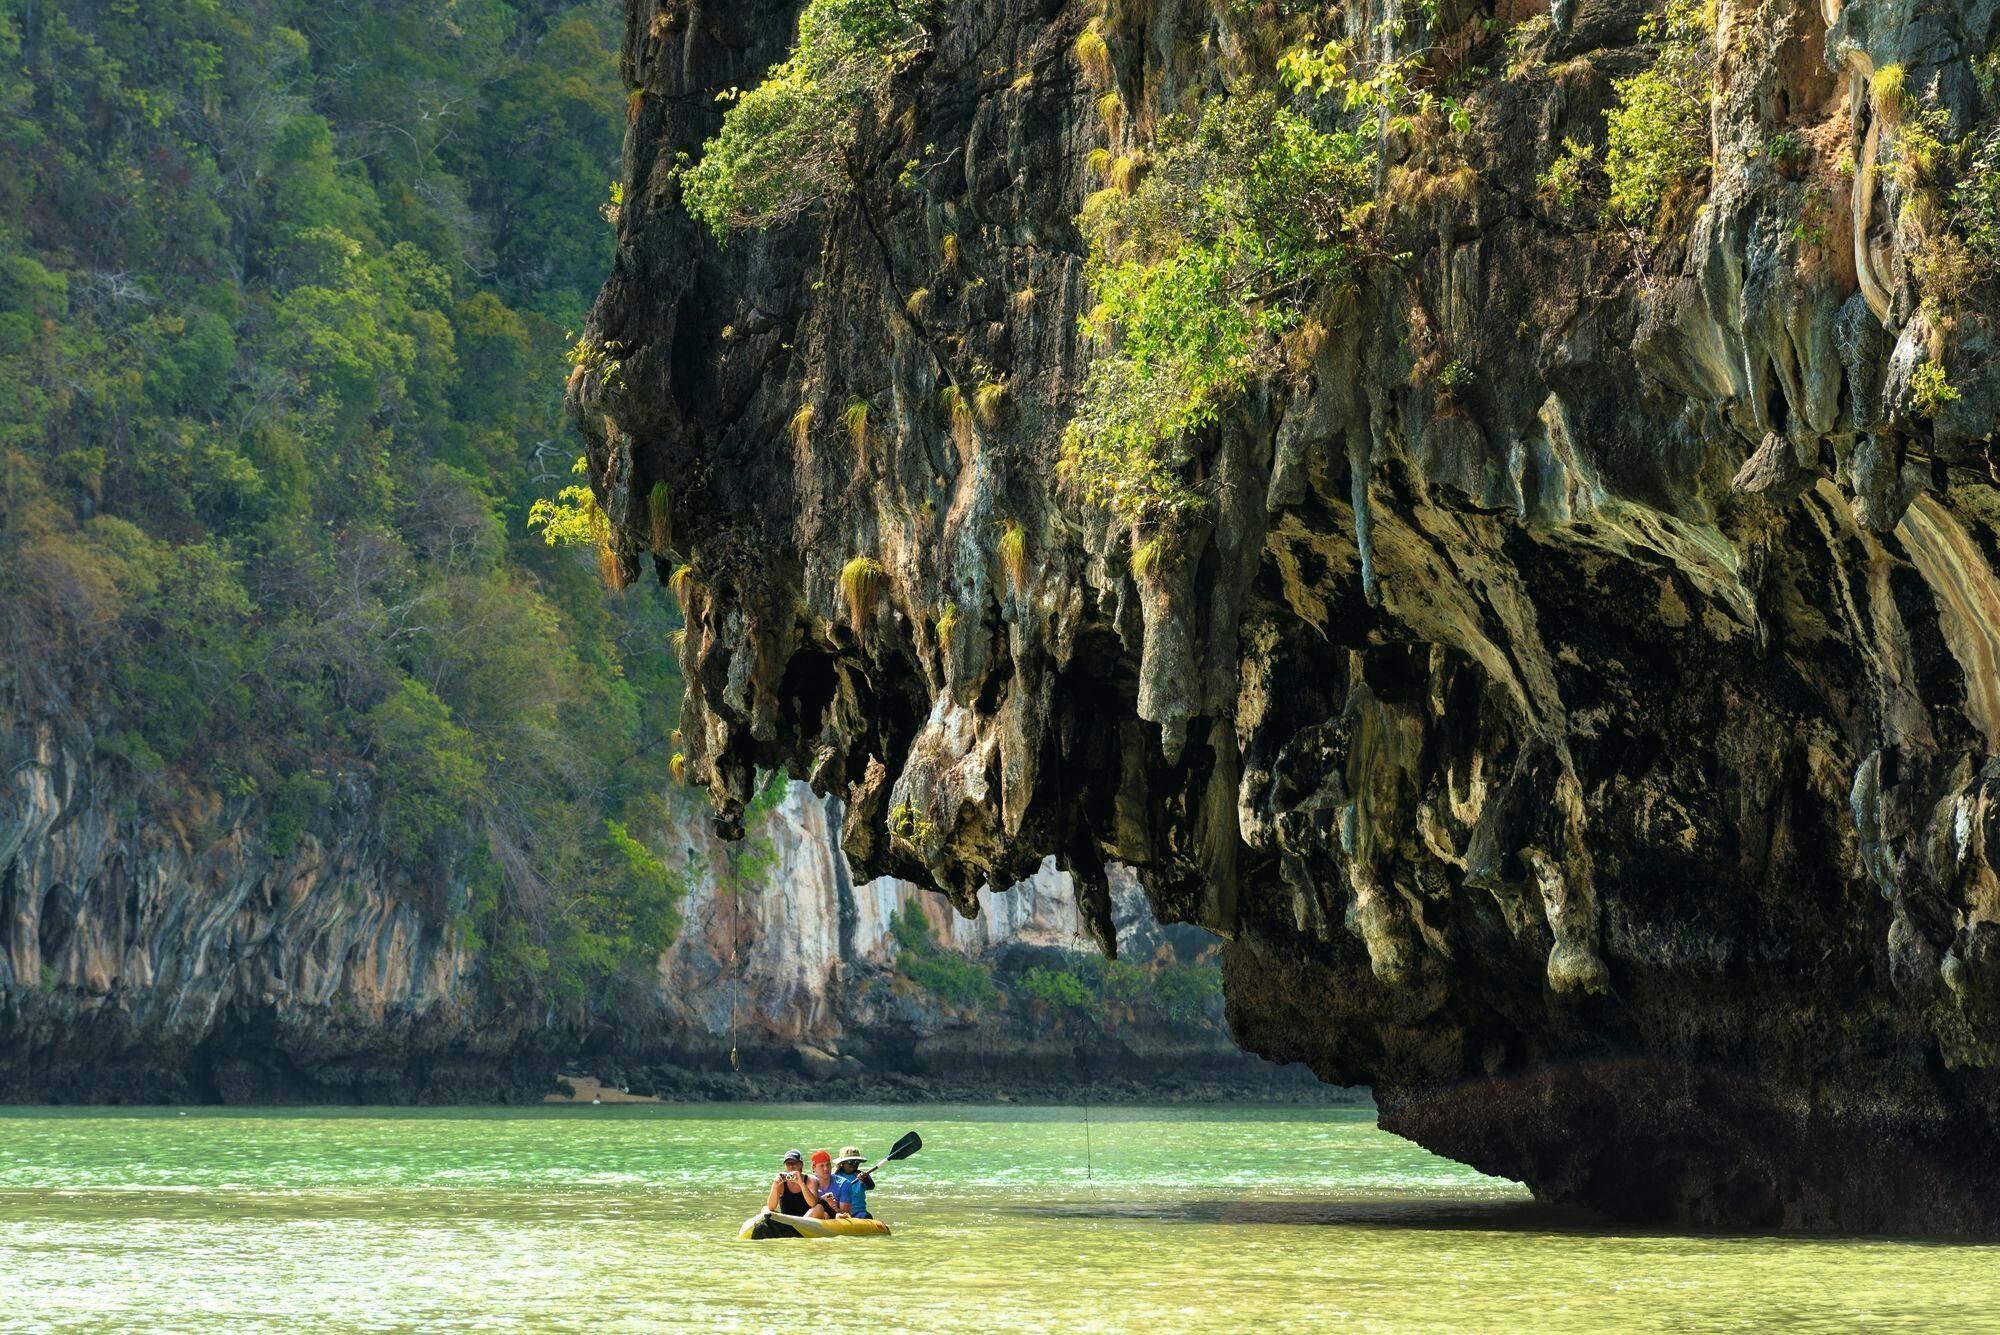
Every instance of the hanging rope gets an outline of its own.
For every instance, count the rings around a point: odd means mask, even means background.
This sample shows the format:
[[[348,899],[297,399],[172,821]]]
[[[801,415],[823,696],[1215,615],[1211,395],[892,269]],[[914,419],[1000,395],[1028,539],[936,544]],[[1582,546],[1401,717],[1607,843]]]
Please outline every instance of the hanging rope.
[[[1086,1182],[1094,1182],[1094,1174],[1091,1127],[1091,1080],[1087,1061],[1084,1088],[1084,1125],[1086,1136]]]
[[[738,999],[740,983],[740,972],[737,967],[738,961],[738,944],[740,927],[738,919],[739,908],[736,894],[724,890],[729,896],[731,908],[731,930],[729,963],[731,976],[730,999],[730,1027],[731,1045],[729,1057],[732,1071],[740,1071],[738,1047]]]
[[[1083,1116],[1086,1144],[1086,1182],[1094,1182],[1094,1170],[1091,1119],[1091,1098],[1093,1078],[1086,1044],[1080,1041],[1076,1048],[1078,1064],[1082,1067],[1083,1081]],[[1078,925],[1073,931],[1071,950],[1073,954],[1081,952],[1083,933],[1080,915]],[[1103,1026],[1103,1015],[1100,1009],[1100,1030]]]

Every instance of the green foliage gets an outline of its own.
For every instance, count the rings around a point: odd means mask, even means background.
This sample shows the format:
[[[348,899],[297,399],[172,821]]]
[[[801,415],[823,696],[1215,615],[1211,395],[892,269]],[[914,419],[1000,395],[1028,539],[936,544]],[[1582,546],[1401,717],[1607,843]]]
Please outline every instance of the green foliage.
[[[1165,949],[1157,959],[1143,963],[1126,959],[1111,961],[1093,953],[1072,952],[1056,964],[1038,964],[1023,971],[1010,985],[1013,993],[1059,1025],[1074,1026],[1096,1023],[1111,1028],[1124,1021],[1185,1027],[1218,1024],[1222,997],[1221,973],[1212,951],[1192,961],[1181,960]]]
[[[1877,162],[1893,174],[1904,197],[1898,224],[1900,248],[1907,258],[1924,304],[1933,314],[1986,308],[2000,276],[2000,55],[1989,55],[1975,62],[1974,71],[1987,106],[1984,118],[1956,137],[1936,80],[1923,90],[1906,89],[1899,69],[1893,88],[1878,88],[1878,108],[1893,125]]]
[[[595,545],[609,539],[609,523],[588,484],[580,483],[564,487],[554,499],[543,497],[534,499],[525,522],[530,529],[539,529],[545,542],[551,546]],[[571,468],[572,475],[588,477],[588,461],[580,455]]]
[[[1947,406],[1960,398],[1959,391],[1950,383],[1943,366],[1937,361],[1927,361],[1913,371],[1910,382],[1913,408],[1923,418],[1934,418]]]
[[[1537,179],[1538,191],[1565,209],[1573,207],[1581,200],[1587,188],[1591,172],[1596,165],[1595,150],[1572,137],[1564,137],[1561,151]]]
[[[936,0],[809,0],[799,18],[798,37],[790,55],[749,92],[728,91],[718,99],[731,103],[719,133],[705,145],[699,161],[682,161],[676,169],[688,211],[721,241],[737,230],[771,228],[793,220],[818,203],[844,195],[851,177],[849,158],[860,136],[864,115],[879,101],[893,78],[923,47],[926,23],[933,15]]]
[[[929,839],[932,832],[932,823],[924,816],[921,808],[913,801],[906,800],[890,810],[888,821],[888,827],[893,838],[915,845],[920,845]]]
[[[999,999],[990,966],[948,949],[938,942],[919,904],[913,900],[889,920],[889,931],[899,948],[894,962],[897,972],[940,1001],[961,1009],[988,1007]]]
[[[1787,231],[1796,244],[1803,248],[1826,246],[1831,238],[1830,220],[1833,202],[1826,190],[1816,186],[1808,186],[1802,195],[1797,214]]]
[[[1024,971],[1016,985],[1020,995],[1059,1020],[1073,1020],[1083,1017],[1097,1008],[1100,999],[1096,992],[1074,973],[1068,970],[1036,965]]]
[[[403,861],[420,865],[441,861],[450,847],[450,835],[461,826],[486,774],[471,734],[451,720],[449,708],[422,684],[406,678],[366,715],[365,728],[373,747],[389,850]]]
[[[1649,69],[1613,82],[1618,104],[1608,115],[1605,169],[1610,185],[1611,214],[1629,225],[1655,231],[1663,223],[1662,213],[1670,199],[1704,182],[1710,169],[1710,112],[1715,62],[1712,0],[1671,0],[1664,10],[1647,18],[1639,30],[1641,42],[1657,47],[1656,61]]]
[[[1095,360],[1077,413],[1065,433],[1061,461],[1063,475],[1086,499],[1131,516],[1164,517],[1196,508],[1203,498],[1181,476],[1179,452],[1193,436],[1212,425],[1256,375],[1277,365],[1276,341],[1318,296],[1348,280],[1356,257],[1350,213],[1366,196],[1370,149],[1352,134],[1324,132],[1267,94],[1244,93],[1213,103],[1197,128],[1176,119],[1162,126],[1157,166],[1129,196],[1113,191],[1097,195],[1081,220],[1091,245],[1086,274],[1100,302],[1087,323],[1117,332],[1116,350]]]
[[[1803,162],[1807,151],[1803,140],[1794,132],[1787,130],[1772,134],[1766,142],[1765,153],[1773,164],[1788,170]]]
[[[1448,124],[1454,133],[1462,135],[1470,130],[1469,113],[1455,100],[1433,92],[1427,78],[1433,59],[1449,55],[1437,46],[1412,51],[1391,60],[1364,51],[1362,42],[1349,36],[1316,47],[1310,43],[1286,52],[1279,61],[1279,77],[1290,88],[1337,99],[1343,112],[1375,115],[1382,128],[1399,135],[1414,135],[1435,116]],[[1374,39],[1399,44],[1410,25],[1408,20],[1386,20],[1376,27]],[[1424,5],[1424,24],[1435,32],[1438,17],[1435,4]],[[1371,153],[1380,150],[1379,140],[1369,146]]]
[[[524,520],[550,487],[543,444],[560,433],[560,358],[608,262],[611,239],[588,223],[623,135],[614,18],[595,5],[458,0],[333,7],[293,0],[164,0],[148,5],[0,5],[0,571],[0,695],[102,721],[96,747],[161,814],[183,814],[211,795],[248,806],[275,856],[354,827],[378,829],[423,905],[485,951],[495,984],[569,999],[605,996],[664,929],[658,876],[608,829],[639,845],[662,842],[672,815],[658,804],[660,739],[670,730],[675,666],[654,649],[674,624],[664,598],[605,600],[585,559],[535,540]],[[578,344],[577,364],[615,378],[619,348]]]
[[[1907,192],[1937,186],[1949,173],[1957,157],[1956,146],[1949,141],[1950,117],[1946,110],[1932,97],[1910,99],[1881,160]]]
[[[1212,1023],[1223,1002],[1222,971],[1212,961],[1191,963],[1173,963],[1152,971],[1151,996],[1142,1003],[1152,1005],[1165,1020],[1177,1024]]]
[[[1456,395],[1470,388],[1477,381],[1477,373],[1475,368],[1461,360],[1453,359],[1440,368],[1435,377],[1436,383],[1446,394]]]
[[[281,858],[290,856],[296,849],[302,835],[309,826],[314,814],[323,809],[334,799],[333,788],[322,775],[301,773],[287,776],[272,791],[268,807],[267,840],[273,854]]]
[[[768,774],[763,786],[746,806],[743,815],[745,836],[727,849],[725,874],[719,888],[726,893],[740,894],[763,889],[779,861],[776,845],[765,828],[769,817],[782,799],[790,781],[787,773],[782,768]]]
[[[605,939],[600,949],[608,953],[606,973],[653,961],[678,934],[681,921],[680,908],[687,886],[649,846],[633,837],[622,822],[606,818],[604,827],[611,852],[610,868],[623,893],[598,896],[598,911],[581,925]]]
[[[1535,50],[1553,30],[1553,19],[1547,12],[1523,20],[1508,30],[1504,42],[1508,58],[1506,72],[1507,79],[1517,81],[1529,76],[1541,62]]]
[[[1964,238],[1973,255],[1988,275],[2000,272],[2000,124],[1991,124],[1969,140],[1965,164],[1951,193],[1949,210],[1951,223]]]

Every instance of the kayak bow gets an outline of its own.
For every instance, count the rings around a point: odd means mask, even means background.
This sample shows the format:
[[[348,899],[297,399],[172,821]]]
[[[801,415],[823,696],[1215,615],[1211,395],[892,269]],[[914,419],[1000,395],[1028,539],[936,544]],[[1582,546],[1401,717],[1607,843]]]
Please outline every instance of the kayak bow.
[[[762,1240],[778,1238],[829,1237],[888,1237],[892,1230],[879,1220],[847,1218],[821,1219],[778,1214],[766,1209],[760,1211],[745,1222],[738,1235],[739,1240]]]

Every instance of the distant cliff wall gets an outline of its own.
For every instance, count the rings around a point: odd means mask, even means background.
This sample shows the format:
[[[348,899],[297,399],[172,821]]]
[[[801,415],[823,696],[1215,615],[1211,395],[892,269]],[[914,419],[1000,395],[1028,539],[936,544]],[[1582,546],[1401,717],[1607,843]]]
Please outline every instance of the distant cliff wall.
[[[733,975],[739,1024],[768,1039],[819,1044],[837,1040],[855,1020],[854,986],[891,967],[896,947],[890,932],[890,919],[914,903],[942,942],[969,956],[988,956],[1011,944],[1072,949],[1086,941],[1066,875],[1049,866],[1004,894],[981,891],[982,916],[968,920],[908,883],[885,877],[854,884],[838,845],[840,809],[794,783],[766,828],[779,860],[763,892],[733,896],[716,875],[699,878],[685,906],[687,926],[663,960],[661,993],[674,1029],[720,1037],[729,1031]],[[1126,902],[1135,913],[1147,913],[1134,883]],[[713,854],[712,836],[701,833],[698,847]],[[731,969],[732,941],[740,968]]]
[[[141,801],[125,768],[99,754],[80,726],[0,718],[6,778],[0,785],[0,1102],[330,1099],[417,1101],[538,1098],[558,1068],[681,1071],[692,1094],[781,1093],[816,1074],[853,1081],[947,1071],[961,1079],[980,1062],[1001,1061],[986,1082],[1004,1088],[1007,1058],[1018,1053],[1043,1067],[1071,1063],[1078,1038],[1052,1038],[1028,1015],[947,1005],[896,974],[891,917],[917,902],[941,944],[988,960],[1009,949],[1064,948],[1081,937],[1066,877],[1046,869],[1008,895],[985,894],[982,917],[966,921],[906,884],[884,879],[853,885],[837,842],[840,813],[796,783],[751,835],[770,844],[769,867],[756,885],[731,890],[723,848],[695,821],[686,835],[692,878],[682,933],[639,998],[600,1011],[515,1006],[493,988],[476,951],[434,911],[452,888],[415,884],[397,873],[365,825],[330,843],[308,832],[289,856],[273,856],[253,807],[212,801],[164,818]],[[1228,1042],[1217,1005],[1191,1024],[1133,1027],[1145,1042],[1247,1074],[1258,1065]],[[1145,913],[1135,886],[1120,901],[1136,918]],[[727,1079],[730,1046],[749,1077]]]

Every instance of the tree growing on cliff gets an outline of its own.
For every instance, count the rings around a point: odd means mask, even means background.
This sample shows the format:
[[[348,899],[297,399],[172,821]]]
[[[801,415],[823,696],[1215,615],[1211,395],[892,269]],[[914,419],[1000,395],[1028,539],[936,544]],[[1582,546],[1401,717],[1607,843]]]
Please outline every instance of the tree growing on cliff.
[[[373,747],[390,851],[407,864],[433,867],[448,849],[451,833],[463,825],[465,812],[485,775],[471,735],[451,719],[449,708],[430,691],[415,681],[405,680],[368,714],[367,728]]]
[[[683,160],[676,168],[687,210],[722,242],[734,231],[768,228],[790,222],[821,202],[845,195],[852,178],[850,158],[866,117],[880,101],[892,79],[922,51],[937,0],[810,0],[800,15],[797,39],[790,55],[749,92],[728,91],[720,99],[731,102],[719,133],[707,142],[698,161]]]
[[[1162,520],[1200,505],[1201,495],[1183,479],[1179,449],[1213,422],[1255,377],[1279,365],[1278,339],[1300,322],[1312,302],[1350,279],[1357,258],[1352,213],[1368,194],[1371,145],[1353,132],[1322,130],[1268,93],[1240,92],[1213,104],[1197,125],[1177,117],[1162,124],[1156,168],[1129,195],[1112,188],[1093,197],[1080,220],[1090,244],[1086,275],[1099,301],[1086,326],[1116,342],[1091,368],[1078,412],[1065,432],[1060,464],[1065,478],[1088,501],[1139,519]]]
[[[1673,0],[1662,12],[1648,17],[1639,29],[1640,40],[1659,49],[1652,67],[1613,83],[1618,104],[1607,114],[1605,164],[1612,213],[1628,225],[1649,230],[1660,226],[1663,207],[1705,182],[1710,168],[1710,112],[1715,64],[1713,0]]]

